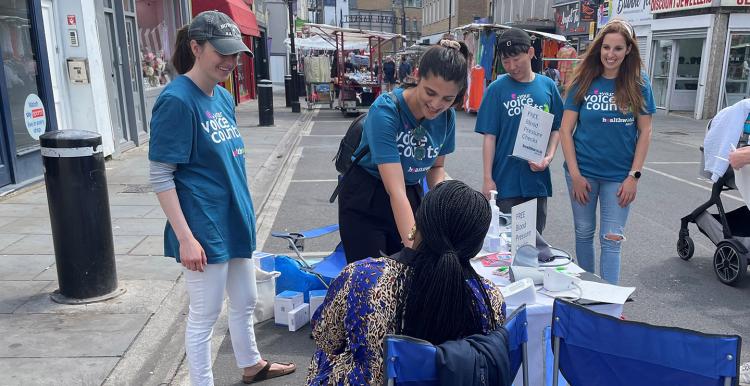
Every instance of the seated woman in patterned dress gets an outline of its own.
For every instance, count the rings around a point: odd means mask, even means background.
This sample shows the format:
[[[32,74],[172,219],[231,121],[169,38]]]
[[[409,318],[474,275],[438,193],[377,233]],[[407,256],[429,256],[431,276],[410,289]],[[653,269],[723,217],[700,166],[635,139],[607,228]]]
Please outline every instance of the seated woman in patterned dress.
[[[437,345],[449,340],[460,339],[476,333],[487,333],[502,326],[505,316],[505,305],[499,291],[488,281],[478,275],[469,262],[480,250],[491,220],[491,208],[483,195],[461,182],[453,180],[441,183],[426,195],[416,214],[416,224],[409,236],[414,239],[414,249],[405,248],[394,256],[380,258],[370,258],[349,264],[333,282],[323,304],[313,316],[312,327],[317,349],[312,359],[307,380],[307,385],[380,385],[383,381],[383,339],[386,334],[401,334],[425,340]]]

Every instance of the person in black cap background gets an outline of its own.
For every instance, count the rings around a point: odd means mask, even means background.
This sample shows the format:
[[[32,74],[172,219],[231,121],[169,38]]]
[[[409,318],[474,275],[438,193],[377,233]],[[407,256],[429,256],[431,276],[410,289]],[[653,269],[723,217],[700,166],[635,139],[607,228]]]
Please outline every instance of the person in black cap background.
[[[503,66],[507,73],[501,76],[488,87],[479,110],[474,132],[484,134],[483,151],[483,183],[482,192],[489,198],[490,190],[498,190],[497,205],[503,213],[510,213],[513,206],[537,198],[537,230],[542,233],[546,224],[547,197],[552,196],[551,178],[548,166],[554,156],[559,140],[558,130],[562,116],[563,104],[555,82],[545,76],[539,76],[533,72],[531,62],[535,55],[530,36],[523,30],[516,28],[509,28],[499,37],[497,45]],[[537,163],[511,157],[523,110],[526,104],[554,114],[554,121],[545,156],[541,162]]]
[[[237,128],[233,97],[217,84],[227,79],[236,66],[241,52],[251,54],[241,37],[238,27],[227,15],[216,11],[207,11],[196,16],[191,23],[178,31],[173,64],[179,75],[162,92],[154,105],[151,125],[149,154],[152,186],[168,219],[164,234],[164,254],[183,264],[186,286],[190,301],[185,340],[191,385],[213,385],[210,344],[213,326],[222,308],[225,290],[229,297],[229,328],[237,365],[243,369],[243,382],[250,383],[291,373],[296,369],[293,364],[271,363],[261,358],[255,339],[252,321],[257,295],[254,263],[251,256],[255,248],[255,216],[245,171],[244,143]]]

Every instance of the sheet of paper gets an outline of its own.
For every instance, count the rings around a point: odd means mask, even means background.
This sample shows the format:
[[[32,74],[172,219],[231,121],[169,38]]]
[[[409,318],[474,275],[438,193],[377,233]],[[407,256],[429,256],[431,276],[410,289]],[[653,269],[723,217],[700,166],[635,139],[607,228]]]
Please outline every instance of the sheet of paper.
[[[525,105],[521,116],[521,120],[516,137],[512,156],[539,163],[545,156],[552,126],[554,119],[554,115],[550,113],[529,105]]]
[[[518,248],[524,245],[530,245],[534,246],[536,243],[536,237],[537,199],[533,199],[524,203],[512,207],[511,211],[512,217],[512,229],[511,256],[516,256],[516,252]]]
[[[579,284],[582,291],[580,298],[592,301],[605,303],[618,304],[624,304],[630,296],[635,291],[635,287],[624,287],[589,281],[581,281]],[[546,290],[542,287],[538,292],[545,295],[552,297],[570,299],[576,299],[579,295],[578,288],[565,291],[551,292]]]

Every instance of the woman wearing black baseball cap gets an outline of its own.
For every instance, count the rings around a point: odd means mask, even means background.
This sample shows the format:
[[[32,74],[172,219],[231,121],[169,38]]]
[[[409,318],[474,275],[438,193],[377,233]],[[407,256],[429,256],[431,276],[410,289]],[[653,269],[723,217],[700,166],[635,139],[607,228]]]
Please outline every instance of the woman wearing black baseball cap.
[[[237,126],[232,95],[217,84],[227,79],[236,66],[240,52],[251,53],[242,40],[238,27],[227,15],[216,11],[207,11],[196,16],[191,23],[178,31],[173,63],[179,75],[162,92],[154,105],[151,126],[149,156],[151,163],[151,183],[168,220],[164,235],[165,256],[173,257],[183,265],[190,305],[185,335],[185,342],[191,382],[195,385],[213,385],[210,342],[213,326],[222,308],[225,290],[230,298],[229,326],[233,348],[238,367],[243,369],[243,383],[251,383],[288,374],[296,369],[291,363],[272,363],[261,359],[255,339],[252,321],[257,295],[254,264],[252,254],[255,248],[255,216],[245,171],[244,145]]]

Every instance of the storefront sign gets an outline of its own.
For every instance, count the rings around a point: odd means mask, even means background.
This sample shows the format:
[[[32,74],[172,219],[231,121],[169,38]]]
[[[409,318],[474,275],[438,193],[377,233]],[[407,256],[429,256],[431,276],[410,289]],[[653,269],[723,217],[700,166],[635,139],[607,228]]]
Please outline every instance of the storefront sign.
[[[555,8],[556,16],[556,29],[558,34],[565,35],[585,34],[587,31],[588,24],[581,22],[580,18],[579,3],[575,2],[557,7]]]
[[[651,8],[652,0],[613,0],[614,4],[613,11],[613,15],[618,17],[631,23],[637,23],[643,21],[648,21],[652,19]]]
[[[36,140],[38,140],[41,134],[45,133],[46,123],[46,113],[41,99],[35,94],[29,94],[26,99],[24,105],[24,117],[27,130],[30,136]]]
[[[715,0],[651,0],[651,13],[661,13],[679,11],[691,9],[706,8],[711,7],[714,1]]]
[[[597,0],[581,0],[580,5],[580,22],[595,22],[597,19],[597,8],[598,10]]]
[[[742,7],[750,7],[750,0],[721,0],[721,6]]]

